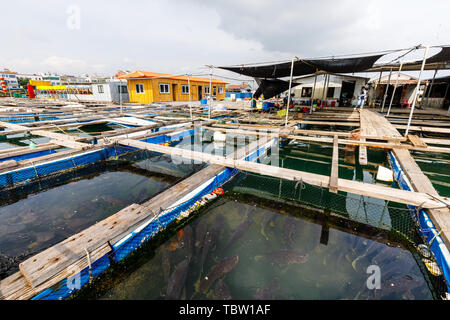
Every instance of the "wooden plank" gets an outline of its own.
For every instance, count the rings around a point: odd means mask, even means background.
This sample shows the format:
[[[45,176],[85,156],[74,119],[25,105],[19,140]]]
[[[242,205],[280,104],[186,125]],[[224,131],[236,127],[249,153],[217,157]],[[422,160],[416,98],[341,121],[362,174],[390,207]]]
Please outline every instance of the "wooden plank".
[[[47,144],[38,145],[33,149],[32,149],[28,146],[24,147],[12,148],[14,149],[1,150],[4,152],[0,152],[0,159],[3,159],[16,156],[43,151],[54,149],[58,148],[59,146],[52,143],[45,143]]]
[[[362,165],[367,165],[368,161],[367,152],[367,147],[363,145],[360,145],[359,148],[359,164]],[[360,138],[361,143],[362,142],[364,142],[367,140],[364,138]]]
[[[339,136],[335,135],[333,140],[333,147],[332,164],[330,178],[329,187],[329,191],[335,193],[339,192],[338,191],[338,162],[339,156],[338,141],[338,137]]]
[[[415,146],[417,147],[421,147],[426,148],[427,146],[427,145],[421,138],[416,135],[408,135],[408,138],[411,143]]]
[[[329,187],[329,176],[314,174],[306,172],[283,168],[240,160],[233,160],[220,156],[194,151],[171,147],[142,142],[129,139],[125,139],[118,142],[121,144],[149,150],[156,152],[169,154],[179,156],[184,158],[197,160],[203,162],[208,162],[242,170],[295,181],[303,181],[306,183],[323,187]],[[338,190],[344,191],[400,203],[417,205],[421,203],[423,207],[437,207],[443,204],[427,194],[389,188],[379,185],[375,185],[354,181],[338,179]],[[442,197],[438,198],[443,201]]]
[[[438,193],[433,186],[430,180],[423,173],[408,150],[400,149],[393,149],[393,152],[403,170],[411,184],[413,190],[439,197]],[[450,209],[442,204],[440,209],[428,209],[427,212],[437,230],[441,232],[440,235],[444,242],[447,248],[450,248]]]
[[[7,160],[5,161],[1,161],[0,164],[0,170],[7,169],[19,166],[16,160]]]
[[[188,178],[148,201],[142,205],[134,204],[120,211],[114,215],[65,240],[54,246],[21,263],[19,266],[20,271],[30,286],[35,288],[64,271],[69,266],[82,259],[85,254],[84,248],[89,252],[93,252],[109,241],[113,243],[118,240],[133,229],[137,224],[150,217],[166,205],[167,208],[171,204],[177,201],[201,184],[211,178],[224,169],[222,166],[213,165],[208,167]],[[245,155],[245,151],[241,149],[229,156],[233,157],[236,156],[240,157]],[[255,149],[258,145],[257,141],[251,145],[251,149]]]

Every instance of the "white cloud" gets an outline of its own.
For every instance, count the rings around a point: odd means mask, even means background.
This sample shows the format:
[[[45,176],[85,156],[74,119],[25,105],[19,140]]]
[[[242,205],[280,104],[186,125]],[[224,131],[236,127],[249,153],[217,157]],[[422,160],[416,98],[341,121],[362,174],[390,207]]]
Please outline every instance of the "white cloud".
[[[50,56],[41,62],[40,65],[47,70],[49,70],[64,73],[70,72],[72,70],[80,70],[80,72],[84,72],[88,68],[88,64],[86,61],[79,59],[74,59],[65,57],[55,56]]]

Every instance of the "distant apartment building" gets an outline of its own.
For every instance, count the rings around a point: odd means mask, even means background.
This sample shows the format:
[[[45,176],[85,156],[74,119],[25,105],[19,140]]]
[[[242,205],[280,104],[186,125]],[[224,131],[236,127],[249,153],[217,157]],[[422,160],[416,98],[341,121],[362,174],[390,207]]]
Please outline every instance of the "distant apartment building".
[[[61,78],[59,75],[47,73],[43,73],[45,74],[42,74],[42,80],[46,81],[50,81],[51,85],[54,86],[61,86]]]
[[[0,70],[0,78],[2,78],[5,80],[7,87],[8,90],[15,89],[19,89],[20,87],[18,83],[17,74],[16,72],[13,72],[8,69],[2,69],[4,70]]]
[[[34,81],[42,81],[43,79],[42,75],[36,74],[24,74],[26,73],[19,74],[19,73],[16,75],[17,79],[26,79]]]

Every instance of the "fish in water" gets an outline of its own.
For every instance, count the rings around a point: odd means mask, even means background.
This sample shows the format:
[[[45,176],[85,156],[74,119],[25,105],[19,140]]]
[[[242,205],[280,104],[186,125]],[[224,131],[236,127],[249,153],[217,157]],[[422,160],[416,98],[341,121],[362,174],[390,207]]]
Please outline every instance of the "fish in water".
[[[182,293],[184,288],[189,266],[190,261],[189,259],[185,259],[178,264],[168,280],[167,289],[165,299],[180,299]]]
[[[292,241],[293,236],[296,231],[296,223],[295,219],[288,217],[284,225],[284,229],[283,236],[285,244],[288,249],[292,249],[292,245],[293,239]]]
[[[207,292],[216,281],[217,280],[224,277],[227,274],[238,264],[239,258],[238,256],[233,256],[225,258],[220,262],[211,268],[211,269],[207,275],[197,283],[195,287],[197,292],[207,293]]]
[[[192,258],[194,247],[194,234],[193,230],[191,226],[187,225],[183,230],[184,230],[184,241],[183,239],[184,246],[186,253],[187,258],[190,259]]]
[[[197,256],[200,254],[201,250],[204,240],[207,230],[207,226],[205,221],[203,220],[201,220],[196,227],[195,232],[195,256]]]
[[[225,246],[225,251],[232,245],[240,238],[245,234],[252,224],[253,222],[253,220],[249,215],[246,220],[237,227],[231,236],[229,240]]]
[[[203,267],[207,257],[210,252],[215,248],[216,242],[216,238],[215,231],[211,230],[207,232],[204,240],[204,244],[202,249],[200,265],[201,265],[200,271],[200,275],[203,271]]]
[[[257,300],[273,300],[275,297],[275,293],[279,288],[279,280],[278,278],[274,278],[266,287],[257,290],[254,297]]]
[[[173,252],[174,251],[180,246],[183,240],[183,236],[184,234],[183,230],[178,230],[176,236],[171,241],[169,247],[170,248],[169,250]]]
[[[423,285],[424,285],[424,280],[420,278],[415,277],[408,275],[402,275],[393,278],[382,283],[381,290],[377,290],[375,293],[375,297],[379,299],[390,296],[393,293],[401,293],[403,299],[407,299],[411,300],[415,298],[413,294],[412,295],[412,290]]]
[[[267,241],[269,238],[266,233],[266,229],[268,225],[270,226],[274,226],[272,219],[274,216],[275,215],[271,213],[269,214],[265,214],[262,220],[261,227],[261,233]]]
[[[220,214],[217,214],[213,223],[212,228],[216,233],[220,231],[223,227],[225,223],[225,220],[223,215],[219,213]]]
[[[171,266],[170,261],[170,257],[171,253],[170,250],[168,250],[164,249],[162,253],[162,265],[164,280],[166,281],[169,279]]]
[[[257,261],[261,260],[264,261],[277,264],[281,266],[285,265],[296,264],[302,264],[308,261],[308,254],[302,254],[299,252],[292,250],[283,249],[281,250],[276,250],[270,252],[264,256],[256,256],[255,259]]]
[[[214,290],[214,299],[217,300],[232,300],[232,295],[231,297],[230,291],[228,287],[224,282],[222,279],[219,279],[216,284]]]

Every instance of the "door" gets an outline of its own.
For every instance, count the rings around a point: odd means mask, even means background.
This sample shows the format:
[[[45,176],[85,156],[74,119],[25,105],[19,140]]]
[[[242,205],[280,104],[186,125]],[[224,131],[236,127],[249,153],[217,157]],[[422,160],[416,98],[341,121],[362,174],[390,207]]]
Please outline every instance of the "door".
[[[202,86],[198,86],[198,99],[201,100],[203,96],[202,95]]]
[[[178,88],[177,84],[172,84],[172,101],[177,101],[177,86]]]
[[[350,106],[352,102],[353,97],[355,93],[354,91],[355,89],[355,85],[356,81],[342,81],[342,84],[340,97],[340,101],[339,105],[342,106]]]

